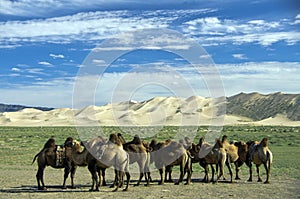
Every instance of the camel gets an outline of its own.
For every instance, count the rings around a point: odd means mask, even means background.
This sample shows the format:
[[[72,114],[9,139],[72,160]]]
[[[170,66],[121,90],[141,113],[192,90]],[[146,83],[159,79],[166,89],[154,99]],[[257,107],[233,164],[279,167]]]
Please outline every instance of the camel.
[[[75,170],[77,166],[87,166],[88,164],[88,156],[90,155],[89,152],[85,146],[83,150],[82,149],[82,143],[78,141],[74,140],[67,142],[66,143],[66,164],[72,165],[74,168]],[[101,175],[103,180],[98,182],[101,183],[102,183],[103,186],[106,186],[105,173],[106,168],[97,168],[97,172],[99,177]],[[97,138],[92,140],[88,143],[91,145],[97,140],[99,140],[99,138]]]
[[[171,167],[177,165],[181,166],[180,167],[180,175],[179,180],[175,183],[176,185],[180,184],[183,180],[185,173],[187,173],[187,177],[186,184],[190,184],[191,180],[191,160],[185,148],[180,144],[174,141],[168,140],[167,140],[163,143],[159,143],[155,140],[151,140],[150,146],[153,150],[151,153],[151,162],[154,162],[157,169],[159,169],[161,179],[159,183],[160,184],[164,184],[164,170],[165,166],[167,172],[167,167]]]
[[[212,172],[212,181],[217,183],[220,178],[224,175],[224,165],[226,164],[230,173],[231,178],[232,180],[232,172],[228,161],[227,160],[227,155],[226,151],[223,147],[221,140],[217,139],[215,145],[212,147],[201,138],[199,141],[200,149],[199,153],[200,163],[201,166],[204,166],[205,170],[205,174],[204,181],[209,182],[208,177],[208,164],[212,165],[213,164],[217,165],[217,171],[219,166],[220,168],[220,173],[217,177],[216,181],[214,181],[214,176],[215,170],[213,166],[211,166]]]
[[[252,141],[248,141],[247,144],[249,148],[247,159],[246,163],[249,168],[249,171],[250,175],[248,181],[252,182],[252,162],[256,165],[258,178],[258,182],[262,182],[259,171],[259,167],[262,163],[264,165],[266,172],[267,177],[264,183],[270,183],[270,168],[272,163],[273,157],[271,150],[268,147],[268,139],[266,138],[264,138],[260,141],[262,142]]]
[[[238,147],[233,144],[231,144],[228,142],[228,138],[225,134],[222,138],[222,143],[223,147],[226,151],[227,152],[227,156],[229,163],[234,163],[236,171],[236,178],[234,179],[240,179],[238,175],[239,170],[239,164],[238,160],[239,158],[238,151]],[[232,181],[232,177],[230,181],[231,183]]]
[[[194,163],[193,160],[194,159],[191,155],[190,152],[192,145],[192,143],[189,137],[184,137],[184,139],[180,139],[179,142],[187,151],[187,152],[190,157],[192,162],[193,163]],[[172,171],[173,167],[172,165],[168,165],[167,167],[166,165],[165,174],[165,182],[173,182],[172,175]],[[166,140],[166,143],[168,143],[172,140]],[[192,169],[192,163],[191,166],[190,168],[191,172],[193,172]]]
[[[71,172],[71,187],[74,187],[74,177],[76,169],[73,164],[69,164],[65,162],[66,158],[62,156],[65,156],[64,146],[60,146],[55,144],[55,140],[51,137],[44,145],[43,149],[40,152],[36,154],[32,162],[32,164],[34,163],[37,158],[38,168],[38,170],[36,176],[39,191],[40,190],[45,190],[47,189],[45,185],[43,175],[44,177],[44,171],[47,165],[58,169],[65,168],[64,175],[63,188],[66,188],[66,180],[70,172]],[[70,137],[66,139],[65,143],[73,139]]]
[[[236,169],[236,175],[235,179],[238,180],[240,180],[240,178],[238,174],[239,171],[241,166],[246,162],[247,155],[248,151],[248,146],[245,142],[241,141],[236,142],[236,141],[232,143],[238,148],[238,154],[239,158],[238,159],[235,163]]]
[[[141,141],[141,140],[138,135],[135,135],[132,141],[131,142],[123,143],[123,147],[125,151],[129,154],[129,165],[135,163],[136,161],[139,167],[140,176],[136,186],[139,186],[142,179],[145,174],[146,184],[145,186],[149,186],[151,177],[150,174],[150,167],[149,169],[150,161],[150,154],[147,148],[144,146],[146,143]],[[121,139],[121,142],[126,141],[123,138],[123,141]],[[118,137],[122,136],[118,134]]]
[[[111,134],[108,142],[100,142],[95,144],[93,148],[89,150],[99,152],[96,154],[89,153],[88,160],[88,168],[92,176],[92,186],[90,191],[99,191],[100,182],[98,184],[97,173],[97,167],[102,169],[104,168],[108,168],[113,166],[115,171],[115,181],[117,185],[115,191],[117,191],[120,186],[123,182],[123,176],[125,171],[127,182],[124,192],[128,190],[130,178],[129,169],[129,156],[125,150],[124,150],[121,142],[116,134]],[[101,182],[101,174],[99,177]],[[98,155],[95,158],[94,155]]]

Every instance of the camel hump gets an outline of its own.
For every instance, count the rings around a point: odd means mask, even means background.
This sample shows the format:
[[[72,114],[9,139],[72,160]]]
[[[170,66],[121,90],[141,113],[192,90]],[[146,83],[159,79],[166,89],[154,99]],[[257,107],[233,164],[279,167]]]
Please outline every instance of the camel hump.
[[[44,145],[43,149],[50,148],[55,148],[56,147],[55,140],[54,138],[52,138],[48,139],[48,140]]]
[[[117,136],[123,145],[124,144],[126,143],[126,142],[124,138],[121,133],[118,133]]]
[[[228,137],[229,136],[225,135],[222,137],[222,141],[223,143],[227,141],[228,143]]]
[[[138,145],[142,144],[142,142],[139,136],[137,135],[135,135],[132,141],[132,143]]]
[[[204,137],[201,137],[199,140],[198,145],[201,146],[202,146],[202,145],[205,141],[204,142]]]
[[[215,148],[223,148],[223,144],[220,139],[216,139],[216,141],[214,147]]]
[[[111,135],[110,133],[109,140],[110,142],[118,145],[119,146],[123,145],[122,144],[121,140],[119,138],[116,134],[112,133]]]
[[[72,143],[73,142],[73,138],[72,137],[68,137],[68,139],[67,137],[64,143],[65,147],[67,143]]]
[[[265,147],[269,146],[268,145],[268,139],[267,138],[263,138],[260,143],[260,146]]]

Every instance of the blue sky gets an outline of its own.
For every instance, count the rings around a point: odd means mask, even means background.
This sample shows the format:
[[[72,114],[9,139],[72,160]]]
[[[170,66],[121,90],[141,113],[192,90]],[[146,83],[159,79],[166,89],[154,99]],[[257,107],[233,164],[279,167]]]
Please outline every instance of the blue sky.
[[[128,0],[95,1],[73,0],[20,0],[14,1],[0,0],[0,89],[1,93],[0,102],[3,103],[58,107],[71,107],[74,99],[74,86],[78,78],[78,74],[87,67],[84,63],[87,56],[94,52],[91,50],[106,41],[132,31],[152,29],[166,29],[173,30],[198,43],[207,53],[214,63],[223,85],[223,92],[227,97],[242,92],[253,92],[270,93],[274,92],[299,93],[300,78],[300,17],[299,2],[295,0],[272,0],[242,1],[233,0],[223,1],[212,0],[200,1],[175,1],[169,0],[153,1]],[[90,81],[96,81],[97,85],[92,94],[93,100],[83,102],[77,106],[85,106],[92,101],[96,106],[124,99],[116,96],[127,96],[128,100],[143,100],[158,96],[165,96],[174,95],[182,97],[197,95],[208,97],[212,96],[211,87],[205,78],[197,73],[184,58],[174,54],[160,50],[146,49],[131,51],[116,60],[104,70],[102,75],[95,73],[85,77],[85,82],[88,86]],[[169,74],[168,69],[177,71],[192,89],[193,93],[186,89],[177,87],[172,90],[167,82],[177,83]],[[95,66],[103,67],[103,59],[93,59]],[[131,82],[139,82],[141,86],[135,88],[128,86]],[[154,77],[157,82],[151,84],[140,80],[149,80]]]

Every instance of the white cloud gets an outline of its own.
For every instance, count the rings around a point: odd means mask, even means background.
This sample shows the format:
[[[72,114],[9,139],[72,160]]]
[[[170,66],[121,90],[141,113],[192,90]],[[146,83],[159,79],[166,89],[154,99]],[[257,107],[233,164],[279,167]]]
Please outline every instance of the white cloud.
[[[265,93],[277,92],[278,91],[289,93],[299,93],[299,89],[296,85],[300,85],[300,63],[298,62],[245,62],[247,63],[235,64],[222,64],[216,66],[220,71],[221,76],[224,83],[225,90],[227,96],[233,95],[240,92],[251,92],[255,91]]]
[[[42,61],[37,63],[40,65],[49,66],[52,66],[52,64],[48,62],[44,61]]]
[[[105,66],[106,64],[105,60],[101,60],[95,59],[91,61],[93,62],[92,63],[96,65],[97,66]]]
[[[299,35],[300,33],[289,26],[294,26],[296,22],[290,23],[295,20],[299,20],[297,15],[295,19],[283,19],[279,21],[268,21],[264,19],[255,19],[247,21],[227,19],[223,19],[216,17],[211,17],[195,18],[195,16],[203,15],[203,13],[214,12],[214,10],[204,9],[198,10],[167,10],[145,11],[138,13],[134,11],[103,11],[80,13],[60,17],[22,21],[14,21],[0,22],[1,29],[0,30],[0,48],[13,48],[28,42],[68,43],[76,41],[83,41],[91,43],[112,37],[124,32],[155,28],[175,28],[187,36],[196,39],[205,46],[216,45],[220,45],[228,43],[233,43],[239,45],[245,43],[250,43],[254,42],[264,46],[268,46],[279,41],[284,41],[290,45],[294,44],[300,41]],[[179,22],[178,18],[188,15],[195,19],[187,21]],[[63,58],[64,55],[51,53],[49,56],[55,58]],[[179,46],[170,46],[170,48],[175,48]]]
[[[12,86],[8,89],[1,88],[2,98],[1,100],[6,103],[11,103],[46,106],[57,107],[72,107],[72,101],[74,97],[74,82],[79,82],[77,97],[77,107],[89,105],[93,103],[100,105],[116,101],[125,101],[133,98],[140,101],[157,96],[175,96],[188,97],[192,95],[198,95],[206,97],[210,97],[211,93],[208,89],[206,80],[190,66],[183,66],[178,70],[174,71],[170,70],[162,70],[166,67],[159,68],[161,63],[155,63],[156,70],[147,70],[143,72],[121,73],[106,73],[100,77],[93,75],[78,77],[79,79],[72,77],[57,78],[47,81],[40,79],[30,86],[22,85]],[[298,93],[300,89],[296,86],[300,84],[300,62],[247,62],[239,64],[220,64],[216,65],[224,85],[225,94],[228,96],[236,94],[242,91],[247,92],[257,91],[263,93],[268,93],[280,91],[287,93]],[[211,86],[210,89],[221,89]],[[211,78],[208,75],[207,79]]]
[[[199,42],[205,46],[220,45],[231,43],[236,45],[240,45],[246,43],[255,43],[259,44],[263,46],[268,46],[280,41],[285,41],[288,45],[292,45],[300,41],[300,32],[296,31],[290,27],[290,20],[272,21],[261,20],[261,19],[247,21],[245,22],[238,20],[220,19],[216,17],[208,17],[204,18],[201,18],[189,21],[183,24],[182,28],[184,32],[192,37],[196,37]]]
[[[53,58],[55,58],[53,59],[59,58],[63,59],[64,57],[64,55],[60,54],[52,54],[52,53],[48,55]]]
[[[17,72],[22,71],[18,68],[15,67],[11,68],[11,71]]]
[[[30,69],[26,69],[26,72],[33,74],[47,75],[45,74],[47,73],[43,72],[45,70],[41,68],[28,68]]]
[[[243,60],[248,58],[244,55],[246,54],[233,54],[232,56],[237,59]]]

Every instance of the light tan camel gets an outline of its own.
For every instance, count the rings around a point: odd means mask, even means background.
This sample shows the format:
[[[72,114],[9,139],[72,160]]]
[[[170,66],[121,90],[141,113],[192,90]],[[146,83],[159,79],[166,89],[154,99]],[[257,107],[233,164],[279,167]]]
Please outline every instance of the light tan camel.
[[[231,144],[228,142],[228,138],[225,134],[222,138],[222,143],[223,147],[226,151],[227,152],[227,156],[229,163],[234,163],[236,171],[236,178],[234,179],[240,179],[238,175],[239,169],[239,165],[238,161],[239,157],[238,152],[238,147],[233,144]],[[232,177],[230,181],[231,183],[232,181]]]
[[[99,191],[99,185],[97,175],[97,168],[105,168],[114,167],[115,173],[115,181],[117,185],[115,190],[116,192],[123,182],[123,176],[125,172],[127,179],[127,183],[124,191],[128,190],[130,178],[129,169],[129,157],[128,153],[124,150],[121,142],[116,134],[111,134],[108,142],[102,143],[104,142],[95,143],[94,147],[90,151],[96,152],[88,156],[88,168],[92,176],[92,184],[91,191]],[[100,182],[101,180],[101,174],[100,176]]]
[[[232,180],[232,172],[228,161],[227,160],[227,153],[225,149],[223,147],[222,142],[218,139],[216,139],[216,141],[215,145],[211,148],[211,146],[205,142],[204,143],[204,139],[200,139],[199,143],[200,147],[199,157],[200,159],[200,165],[205,167],[205,174],[204,181],[209,182],[208,171],[208,164],[213,165],[213,164],[217,165],[217,171],[219,166],[220,168],[220,173],[217,177],[216,181],[214,181],[214,176],[215,170],[213,166],[211,166],[212,172],[212,180],[210,181],[217,182],[224,174],[224,167],[226,163],[226,165],[230,173],[231,178]]]
[[[187,173],[187,177],[186,184],[190,184],[191,180],[191,160],[185,148],[180,144],[174,141],[172,141],[168,140],[163,143],[159,143],[155,140],[151,140],[150,146],[153,150],[151,153],[151,162],[154,162],[157,169],[159,169],[161,179],[159,183],[160,184],[164,184],[164,168],[168,166],[170,167],[178,165],[180,166],[180,175],[179,179],[175,184],[177,185],[182,182],[184,177],[185,173]]]
[[[263,183],[269,183],[270,181],[270,168],[272,163],[273,157],[271,150],[268,147],[268,139],[266,138],[264,138],[260,141],[262,142],[251,141],[247,142],[249,149],[246,163],[249,168],[250,177],[249,177],[248,181],[252,181],[252,162],[256,165],[258,178],[258,182],[261,182],[262,180],[260,176],[259,170],[259,166],[262,164],[264,165],[266,172],[266,176],[267,174],[266,181]]]
[[[142,179],[145,174],[146,184],[145,186],[149,186],[151,177],[150,174],[150,167],[149,169],[150,163],[150,154],[139,137],[139,136],[135,135],[132,141],[125,143],[123,143],[123,147],[125,151],[129,154],[129,160],[130,158],[129,164],[137,163],[139,167],[140,176],[136,186],[139,186]],[[120,137],[119,133],[118,136],[119,137]]]

